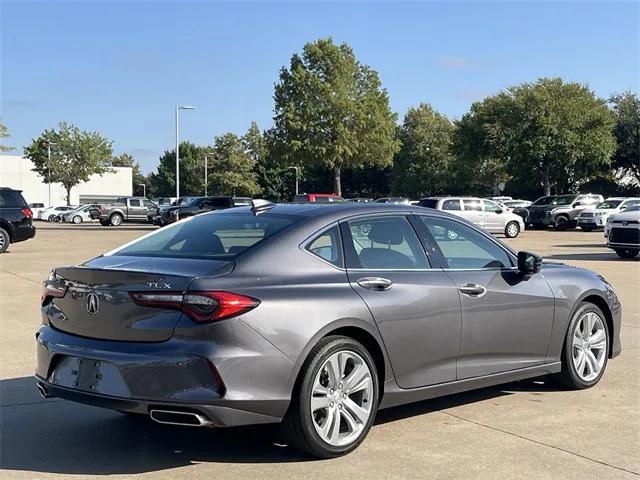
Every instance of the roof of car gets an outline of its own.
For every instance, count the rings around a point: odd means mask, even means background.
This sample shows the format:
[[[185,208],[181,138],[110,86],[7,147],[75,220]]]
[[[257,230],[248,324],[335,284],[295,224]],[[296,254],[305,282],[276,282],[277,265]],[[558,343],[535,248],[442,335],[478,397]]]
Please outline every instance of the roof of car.
[[[281,215],[296,215],[308,217],[335,217],[336,219],[355,214],[368,214],[398,212],[408,212],[421,213],[436,212],[435,210],[404,204],[384,204],[371,202],[365,203],[317,204],[310,203],[296,204],[298,203],[275,204],[271,207],[261,209],[260,215],[274,214]],[[219,213],[236,214],[240,214],[253,213],[251,207],[246,207],[242,206],[221,211]]]

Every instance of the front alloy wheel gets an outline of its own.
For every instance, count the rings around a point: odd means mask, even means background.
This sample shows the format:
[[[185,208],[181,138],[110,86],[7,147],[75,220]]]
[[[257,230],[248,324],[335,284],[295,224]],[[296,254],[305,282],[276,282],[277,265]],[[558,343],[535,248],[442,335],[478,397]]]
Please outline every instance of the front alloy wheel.
[[[374,420],[378,404],[379,383],[374,361],[363,345],[351,338],[340,336],[331,336],[323,339],[313,348],[302,367],[301,372],[292,397],[290,408],[283,421],[284,432],[291,444],[299,449],[319,458],[330,458],[343,455],[355,449],[365,438]]]
[[[596,384],[602,376],[606,367],[609,349],[609,333],[604,314],[596,305],[584,302],[577,310],[570,323],[563,350],[562,365],[562,371],[553,377],[563,385],[573,389],[581,389],[588,388]]]
[[[518,236],[520,232],[520,227],[518,223],[516,222],[510,222],[506,225],[505,230],[505,236],[508,238],[514,238]]]

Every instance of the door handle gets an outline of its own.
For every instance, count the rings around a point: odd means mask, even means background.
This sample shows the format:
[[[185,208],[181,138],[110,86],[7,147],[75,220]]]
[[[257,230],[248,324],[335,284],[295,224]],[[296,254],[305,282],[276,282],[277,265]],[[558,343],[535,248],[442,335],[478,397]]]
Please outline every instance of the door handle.
[[[392,281],[388,279],[379,277],[365,277],[357,280],[357,284],[364,288],[372,290],[385,291],[390,289],[392,285]]]
[[[484,286],[476,284],[465,284],[467,285],[460,286],[459,289],[461,293],[474,297],[481,297],[485,295],[487,290]]]

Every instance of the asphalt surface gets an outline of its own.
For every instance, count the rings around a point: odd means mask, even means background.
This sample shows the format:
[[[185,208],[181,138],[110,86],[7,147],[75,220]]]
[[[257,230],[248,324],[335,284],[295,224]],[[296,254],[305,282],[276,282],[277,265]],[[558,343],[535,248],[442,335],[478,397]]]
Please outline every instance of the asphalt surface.
[[[146,477],[168,479],[356,478],[363,479],[487,478],[623,479],[640,477],[640,261],[620,260],[613,252],[605,248],[602,233],[528,231],[508,242],[517,249],[535,251],[547,258],[595,270],[611,281],[623,303],[622,355],[609,363],[603,379],[596,387],[585,391],[562,391],[543,380],[519,382],[381,411],[366,441],[357,451],[343,458],[326,461],[309,460],[285,444],[277,426],[208,430],[161,426],[142,419],[131,419],[119,413],[56,399],[44,400],[38,396],[32,377],[35,359],[34,333],[40,324],[39,301],[42,281],[53,267],[80,262],[150,231],[145,225],[107,228],[96,225],[77,226],[40,223],[36,239],[10,246],[10,253],[0,255],[0,479],[49,478],[85,478],[109,475],[114,478]]]

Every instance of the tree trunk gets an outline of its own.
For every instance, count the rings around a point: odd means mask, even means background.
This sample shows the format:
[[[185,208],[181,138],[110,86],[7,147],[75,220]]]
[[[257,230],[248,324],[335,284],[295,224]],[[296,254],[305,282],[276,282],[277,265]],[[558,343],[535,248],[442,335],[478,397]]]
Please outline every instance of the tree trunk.
[[[550,170],[549,165],[550,164],[546,163],[543,168],[543,179],[544,195],[549,197],[550,193]]]
[[[339,196],[342,196],[341,189],[341,165],[336,165],[334,169],[334,193]]]
[[[65,189],[67,193],[66,198],[67,202],[67,206],[71,206],[70,198],[70,194],[72,187],[70,186],[65,186]]]

